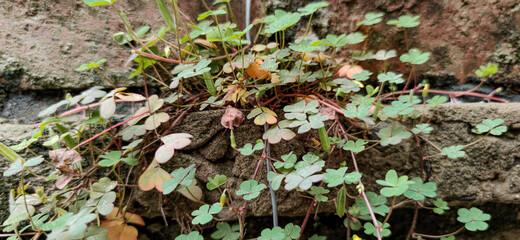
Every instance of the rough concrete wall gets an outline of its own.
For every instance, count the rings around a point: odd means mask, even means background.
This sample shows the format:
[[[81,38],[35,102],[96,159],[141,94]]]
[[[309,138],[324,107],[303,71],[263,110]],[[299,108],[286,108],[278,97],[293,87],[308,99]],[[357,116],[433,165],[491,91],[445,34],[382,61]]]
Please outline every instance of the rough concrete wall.
[[[330,33],[334,34],[349,33],[355,31],[369,32],[367,27],[357,27],[356,23],[363,19],[365,13],[372,11],[385,13],[384,21],[373,26],[369,48],[376,51],[380,49],[396,49],[399,56],[406,51],[403,32],[395,27],[386,25],[386,21],[404,14],[421,15],[419,27],[408,29],[409,46],[433,53],[427,64],[421,65],[418,69],[418,73],[430,76],[447,77],[452,84],[465,81],[468,76],[473,76],[476,69],[485,62],[496,62],[500,67],[500,72],[493,79],[494,83],[513,87],[518,91],[520,87],[520,32],[520,2],[513,0],[497,0],[473,1],[455,0],[445,1],[395,0],[386,1],[380,0],[369,1],[357,0],[329,0],[330,6],[319,10],[313,18],[312,28],[319,38]],[[282,8],[295,11],[313,0],[268,0],[268,9]],[[377,70],[382,69],[382,63],[374,61],[364,65],[371,70]],[[393,71],[408,72],[406,65],[398,63],[395,59]],[[290,29],[290,31],[303,32],[306,23],[300,23],[299,29]]]

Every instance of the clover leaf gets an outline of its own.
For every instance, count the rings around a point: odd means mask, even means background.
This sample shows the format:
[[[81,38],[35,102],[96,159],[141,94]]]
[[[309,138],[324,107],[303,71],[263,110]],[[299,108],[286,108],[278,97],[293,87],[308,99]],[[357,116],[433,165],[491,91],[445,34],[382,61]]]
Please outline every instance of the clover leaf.
[[[326,173],[323,174],[324,178],[323,177],[323,182],[328,183],[327,187],[334,187],[344,183],[352,184],[353,183],[357,183],[361,177],[361,173],[357,172],[353,172],[346,174],[347,168],[348,167],[342,167],[336,170],[334,169],[328,169],[327,168]]]
[[[364,233],[367,234],[371,234],[375,237],[377,237],[378,236],[376,227],[370,222],[366,222],[364,225]],[[382,237],[386,237],[390,235],[391,233],[390,229],[389,231],[390,224],[388,223],[384,223],[386,224],[382,226],[383,228],[379,230]],[[377,221],[379,226],[383,225],[382,224],[381,222]]]
[[[372,57],[373,59],[380,60],[386,60],[397,56],[395,50],[388,50],[390,51],[382,50],[378,50]]]
[[[266,229],[262,230],[261,235],[262,236],[258,237],[258,240],[281,240],[285,238],[285,234],[283,229],[281,227],[277,226],[270,229]]]
[[[384,13],[376,12],[369,12],[365,14],[365,19],[364,19],[356,24],[356,26],[366,25],[367,26],[374,25],[382,21],[382,16],[383,18]]]
[[[372,72],[365,70],[364,70],[359,73],[355,74],[352,79],[356,81],[364,81],[369,79],[370,75],[372,75]]]
[[[284,181],[286,182],[285,189],[289,191],[298,187],[302,190],[307,190],[311,187],[314,182],[317,182],[322,180],[324,176],[321,174],[312,175],[317,172],[321,171],[322,166],[316,165],[312,165],[298,170],[296,173],[288,174]]]
[[[176,237],[175,240],[204,240],[203,235],[202,237],[198,231],[193,231],[188,234],[189,235],[183,234],[182,234]]]
[[[399,84],[404,82],[404,79],[402,78],[403,74],[397,74],[393,72],[388,72],[386,73],[380,73],[377,77],[380,83],[387,82],[395,84]]]
[[[407,128],[401,125],[397,125],[399,126],[391,127],[387,127],[380,130],[380,131],[376,133],[379,138],[381,138],[381,143],[380,141],[381,146],[394,145],[398,144],[403,140],[409,138],[412,134],[405,129]]]
[[[287,173],[283,174],[276,173],[272,171],[271,171],[267,174],[267,178],[271,185],[271,188],[276,191],[277,190],[278,190],[281,185],[282,181],[285,177]]]
[[[332,34],[328,34],[324,40],[323,38],[323,45],[326,46],[341,47],[347,44],[348,42],[346,38],[346,34],[342,34],[338,36]]]
[[[346,43],[351,45],[354,44],[360,43],[364,41],[367,36],[360,32],[353,32],[355,33],[351,33],[347,35],[346,35],[345,39]]]
[[[87,64],[83,64],[76,69],[76,71],[83,71],[95,68],[97,68],[108,60],[104,59],[101,59],[96,62],[92,62]]]
[[[123,161],[129,164],[130,165],[134,165],[134,166],[138,164],[137,160],[134,158],[121,158],[123,154],[119,151],[112,151],[105,155],[98,156],[104,160],[99,161],[98,164],[103,167],[107,167],[112,166],[117,164],[121,161]]]
[[[498,70],[498,66],[495,64],[489,63],[486,65],[481,65],[479,68],[479,70],[476,70],[475,73],[478,77],[485,77],[489,75],[495,74]]]
[[[426,100],[427,103],[433,108],[438,106],[439,105],[448,101],[448,98],[445,96],[441,96],[437,95],[430,99]]]
[[[324,1],[319,1],[321,2],[313,2],[308,4],[304,7],[302,8],[298,8],[298,11],[301,12],[302,15],[308,15],[312,14],[317,10],[320,8],[326,7],[330,4],[329,3]]]
[[[259,140],[258,139],[256,143],[253,148],[252,144],[248,143],[244,145],[244,147],[238,149],[242,155],[247,156],[248,156],[254,153],[255,151],[262,150],[264,149],[264,145],[263,141]]]
[[[263,134],[262,138],[272,144],[275,144],[279,142],[283,139],[286,140],[290,140],[296,136],[296,135],[292,130],[288,129],[287,129],[291,123],[291,121],[287,120],[282,120],[277,124],[272,126]]]
[[[346,78],[336,78],[338,79],[334,79],[333,82],[340,85],[339,91],[345,93],[356,92],[360,91],[360,86],[352,81]]]
[[[321,160],[319,156],[316,155],[311,153],[308,153],[302,157],[302,159],[303,161],[296,162],[298,163],[295,165],[296,170],[300,170],[300,169],[308,167],[313,165],[317,165],[321,167],[324,167],[325,163],[325,161]]]
[[[384,216],[390,211],[389,207],[385,204],[387,200],[385,196],[381,195],[377,195],[376,193],[372,192],[367,192],[366,195],[372,209],[374,213]],[[356,198],[354,204],[351,209],[348,210],[351,215],[358,216],[360,219],[367,220],[371,219],[370,212],[363,198]]]
[[[454,158],[462,157],[466,155],[467,154],[463,151],[461,150],[465,147],[462,145],[455,145],[457,146],[453,146],[447,147],[442,149],[441,155],[447,156],[449,158],[456,159]]]
[[[284,30],[289,27],[293,25],[299,21],[302,15],[299,13],[289,13],[282,10],[275,10],[275,11],[274,15],[270,15],[266,17],[264,21],[267,22],[265,32],[269,34]]]
[[[394,25],[399,27],[408,28],[412,28],[417,26],[421,23],[420,22],[418,19],[420,18],[420,15],[403,15],[396,19],[392,19],[387,22],[388,25]]]
[[[445,201],[439,198],[432,203],[435,205],[435,208],[433,208],[433,212],[440,215],[441,214],[443,214],[445,210],[449,210],[448,203]]]
[[[310,240],[326,240],[326,237],[324,236],[320,236],[316,234],[312,235],[309,239]]]
[[[283,239],[298,239],[300,236],[300,230],[301,230],[300,226],[296,225],[292,224],[294,223],[288,223],[284,228],[284,233],[286,237]]]
[[[471,130],[475,133],[480,134],[489,132],[493,135],[494,135],[498,136],[507,131],[507,127],[505,126],[499,126],[504,123],[504,119],[493,119],[495,120],[488,119],[484,119],[481,124],[477,125],[476,129]]]
[[[222,185],[227,181],[227,176],[223,175],[216,175],[214,178],[208,177],[208,182],[206,185],[207,189],[209,190],[213,190]]]
[[[320,202],[324,202],[328,201],[328,197],[323,195],[326,194],[330,192],[331,191],[322,187],[312,186],[310,189],[309,194],[313,195],[316,200],[316,201]]]
[[[306,101],[304,100],[301,101],[296,103],[292,105],[285,106],[283,110],[284,110],[285,114],[284,113],[285,118],[289,119],[304,120],[307,118],[306,114],[314,114],[318,113],[319,102],[315,100],[308,103],[304,102]]]
[[[415,200],[422,200],[426,198],[424,197],[428,197],[432,198],[436,196],[436,192],[437,188],[436,183],[432,182],[423,183],[422,179],[417,177],[411,180],[412,184],[410,184],[408,189],[404,194],[404,196],[410,199]]]
[[[323,41],[317,40],[302,40],[297,44],[293,43],[289,43],[289,48],[297,52],[307,53],[310,52],[318,50],[321,51],[325,50],[324,46],[320,46],[322,42]]]
[[[360,139],[359,139],[355,142],[351,140],[350,140],[344,145],[343,149],[347,151],[351,151],[355,153],[358,153],[364,150],[365,148],[365,146],[363,146],[367,143],[364,140]]]
[[[293,168],[297,160],[297,156],[293,153],[291,152],[287,154],[281,156],[281,159],[285,162],[276,162],[273,164],[275,168],[280,169],[282,168],[289,169]]]
[[[422,53],[419,49],[413,48],[409,50],[409,52],[404,54],[400,56],[400,61],[404,63],[408,63],[416,65],[419,65],[424,63],[429,59],[430,53],[428,52]]]
[[[372,106],[371,104],[362,104],[358,106],[357,106],[353,104],[348,104],[345,110],[343,110],[344,114],[344,116],[350,118],[354,118],[363,119],[370,115],[370,111],[369,111]]]
[[[255,118],[254,123],[257,125],[263,125],[266,123],[271,124],[275,124],[277,121],[277,114],[273,111],[266,107],[261,107],[259,108],[255,108],[248,114],[247,119]]]
[[[195,170],[196,172],[195,165],[196,164],[192,164],[186,168],[181,167],[175,170],[171,173],[171,179],[165,181],[160,187],[164,190],[163,194],[168,194],[175,190],[179,184],[185,187],[190,187],[191,183],[195,176]]]
[[[260,192],[267,187],[266,186],[265,184],[260,184],[255,180],[249,180],[241,183],[240,188],[236,193],[238,195],[244,195],[243,199],[247,200],[251,200],[259,196]]]
[[[117,0],[83,0],[84,3],[91,7],[95,6],[108,5],[109,5],[115,2]]]
[[[299,134],[307,132],[312,129],[318,129],[325,126],[323,122],[327,120],[329,120],[329,116],[327,116],[319,114],[314,114],[309,117],[308,120],[298,121],[300,120],[294,121],[288,126],[291,127],[297,127],[299,126],[298,132]]]
[[[200,14],[199,15],[197,19],[197,21],[199,21],[203,20],[208,17],[210,16],[223,15],[224,15],[228,12],[224,9],[219,9],[214,11],[210,10]]]
[[[411,181],[408,181],[408,176],[402,176],[398,178],[397,174],[395,170],[390,170],[386,173],[385,180],[379,180],[375,181],[380,185],[385,186],[387,186],[381,189],[381,194],[387,197],[396,196],[398,196],[402,194],[407,190],[408,190],[410,184],[415,183]]]
[[[234,224],[231,226],[226,222],[222,222],[217,224],[216,225],[217,231],[211,234],[211,238],[215,239],[230,240],[235,240],[239,239],[240,235],[240,231],[239,233],[240,228],[239,224]]]
[[[422,133],[429,134],[432,130],[433,132],[433,127],[426,123],[427,124],[418,124],[411,130],[414,134],[418,134]]]
[[[190,214],[195,217],[192,221],[192,224],[199,224],[203,225],[210,222],[213,218],[212,214],[216,214],[220,212],[222,210],[222,206],[218,203],[214,203],[211,207],[207,204],[201,206],[198,210],[195,210]]]
[[[457,220],[462,223],[465,223],[466,230],[467,229],[471,231],[476,231],[478,230],[483,231],[487,229],[489,225],[484,221],[487,221],[491,219],[490,215],[485,213],[479,209],[474,207],[470,209],[462,208],[457,211],[458,215],[458,216]]]

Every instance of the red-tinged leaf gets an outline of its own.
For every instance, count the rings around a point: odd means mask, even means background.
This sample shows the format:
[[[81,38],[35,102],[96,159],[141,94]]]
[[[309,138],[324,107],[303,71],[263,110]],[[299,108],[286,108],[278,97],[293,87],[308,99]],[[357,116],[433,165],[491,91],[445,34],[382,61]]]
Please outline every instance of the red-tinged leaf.
[[[336,111],[333,109],[329,107],[321,107],[319,110],[319,114],[326,116],[330,117],[329,118],[329,120],[334,120],[336,116]]]
[[[230,129],[234,129],[234,127],[238,127],[244,119],[244,114],[239,110],[233,107],[229,106],[228,106],[225,113],[224,114],[221,119],[221,123],[225,128]]]
[[[111,97],[102,102],[100,109],[100,116],[103,118],[107,119],[113,116],[115,112],[116,108],[116,104],[114,98]]]
[[[168,144],[166,144],[161,146],[156,150],[155,154],[155,158],[157,161],[157,162],[162,164],[168,161],[172,158],[174,154],[174,150],[175,150],[172,145]]]
[[[140,189],[144,191],[148,191],[154,188],[155,188],[159,191],[162,192],[165,190],[161,188],[161,186],[165,181],[170,179],[172,178],[170,174],[158,166],[156,160],[154,159],[150,165],[142,174],[139,178],[138,184]]]
[[[270,74],[268,70],[261,70],[260,68],[261,66],[259,65],[263,64],[263,61],[261,59],[257,59],[257,60],[249,65],[245,70],[250,77],[260,79],[265,79],[270,76]]]
[[[253,109],[247,117],[249,119],[255,117],[254,123],[257,125],[262,125],[266,123],[271,124],[275,124],[277,121],[277,117],[276,113],[268,108],[264,107],[260,107],[262,108],[257,108]]]
[[[134,125],[142,119],[150,115],[150,113],[148,113],[141,116],[134,119],[133,119],[127,123],[129,126],[133,126]],[[141,107],[135,112],[134,116],[137,116],[144,113],[148,111],[148,108],[146,107]]]
[[[177,190],[180,193],[187,198],[193,201],[197,202],[201,200],[203,196],[202,190],[201,188],[197,186],[197,181],[194,179],[193,179],[190,186],[186,188],[187,187],[183,187]]]
[[[73,173],[67,172],[62,172],[62,175],[57,179],[55,184],[58,189],[62,189],[71,181],[73,177]]]
[[[162,112],[158,112],[148,117],[145,122],[144,125],[146,130],[151,130],[155,129],[161,125],[161,123],[165,122],[169,120],[169,115],[166,113]]]
[[[122,100],[129,102],[135,102],[147,100],[145,99],[147,98],[139,94],[133,93],[132,93],[119,92],[115,94],[116,97]]]
[[[173,145],[171,146],[175,149],[181,149],[187,146],[191,143],[191,140],[190,140],[193,136],[187,133],[177,133],[173,134],[170,134],[165,136],[160,139],[166,144]]]
[[[193,39],[194,43],[205,46],[209,48],[217,49],[218,48],[215,44],[210,42],[206,40],[197,38],[198,39]]]
[[[108,230],[107,234],[108,240],[137,240],[138,232],[136,228],[130,225],[128,225],[121,219],[117,219],[115,220],[107,220],[102,222],[100,225]]]
[[[126,212],[124,218],[127,223],[129,223],[141,226],[145,226],[145,222],[144,221],[139,215],[132,213]],[[111,213],[106,216],[106,219],[109,220],[121,219],[121,212],[120,212],[118,207],[114,207],[114,208]]]
[[[279,143],[282,139],[286,140],[290,140],[296,136],[296,134],[291,130],[286,128],[290,125],[290,121],[286,120],[284,120],[273,126],[267,131],[263,134],[263,139],[268,140],[269,143],[274,144]]]

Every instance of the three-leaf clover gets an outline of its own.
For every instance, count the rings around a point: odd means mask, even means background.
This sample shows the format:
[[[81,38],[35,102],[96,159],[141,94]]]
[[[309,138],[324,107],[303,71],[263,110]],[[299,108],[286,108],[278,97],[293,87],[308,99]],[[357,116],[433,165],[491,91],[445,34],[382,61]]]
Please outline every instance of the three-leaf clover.
[[[397,74],[393,72],[389,72],[385,73],[380,73],[377,77],[379,82],[382,83],[387,82],[395,84],[399,84],[404,82],[404,79],[402,78],[403,74]]]
[[[365,14],[365,19],[364,19],[356,24],[358,26],[364,25],[368,26],[376,24],[382,21],[382,16],[383,18],[384,13],[376,12],[369,12]]]
[[[303,190],[308,190],[312,185],[315,182],[321,181],[325,177],[321,174],[312,175],[320,171],[322,167],[318,165],[312,165],[301,169],[294,173],[288,174],[284,181],[286,182],[285,189],[289,191],[298,187]]]
[[[331,191],[320,186],[319,187],[315,186],[312,186],[310,189],[309,194],[313,195],[316,200],[316,201],[320,202],[324,202],[328,201],[328,197],[323,195],[326,194],[330,192]]]
[[[410,184],[415,183],[411,181],[408,181],[408,176],[402,176],[398,178],[397,173],[395,170],[390,170],[386,173],[385,180],[379,180],[375,181],[380,185],[385,186],[387,186],[381,189],[381,194],[387,197],[396,196],[398,196],[402,194],[407,190],[408,190]]]
[[[432,108],[437,106],[448,101],[448,98],[445,96],[441,96],[437,95],[430,99],[426,100],[426,101]]]
[[[250,143],[245,144],[243,147],[238,149],[242,155],[247,156],[251,155],[252,154],[256,151],[264,149],[264,145],[263,141],[259,140],[258,139],[256,143],[254,146]]]
[[[365,148],[365,146],[363,146],[367,143],[364,140],[360,139],[359,139],[354,142],[355,141],[350,140],[344,145],[343,149],[347,151],[351,151],[355,153],[358,153],[364,150]]]
[[[221,222],[216,225],[217,231],[211,234],[211,238],[215,239],[230,240],[235,240],[239,239],[240,235],[240,227],[237,223],[231,226],[226,222]]]
[[[270,15],[266,17],[264,21],[267,22],[265,32],[269,34],[284,30],[289,27],[293,25],[299,21],[302,15],[299,13],[289,13],[282,10],[275,10],[275,11],[274,15]]]
[[[504,119],[493,119],[495,120],[488,119],[484,119],[481,124],[477,125],[476,129],[471,130],[475,133],[480,134],[489,132],[490,134],[498,136],[507,131],[507,127],[505,126],[499,126],[504,123]]]
[[[222,185],[227,181],[227,176],[223,175],[216,175],[214,178],[208,177],[208,182],[206,185],[207,189],[209,190],[213,190]]]
[[[442,155],[446,156],[449,158],[456,159],[454,158],[462,157],[466,155],[467,154],[463,151],[461,150],[465,147],[462,145],[455,145],[457,146],[452,146],[443,148],[441,154]]]
[[[344,182],[351,183],[355,183],[359,182],[359,178],[361,178],[361,173],[357,172],[353,172],[346,175],[347,167],[342,167],[338,169],[337,170],[333,169],[328,169],[327,168],[326,173],[323,174],[324,178],[323,177],[323,182],[328,183],[327,187],[334,187],[344,183]]]
[[[486,65],[481,65],[479,68],[479,70],[476,70],[475,73],[478,77],[483,77],[494,74],[498,71],[498,66],[495,64],[489,63]]]
[[[400,61],[404,63],[408,63],[416,65],[419,65],[424,63],[429,59],[430,53],[428,52],[422,53],[419,49],[413,48],[411,49],[410,49],[408,53],[406,53],[400,56]]]
[[[300,120],[293,121],[289,126],[290,127],[297,127],[299,126],[298,132],[299,134],[307,132],[312,129],[317,129],[321,128],[325,126],[323,122],[327,120],[329,120],[329,116],[327,116],[319,114],[316,114],[309,116],[308,120],[304,120],[300,121]]]
[[[365,234],[371,234],[375,237],[377,237],[378,236],[376,227],[370,222],[366,222],[364,225],[364,229]],[[386,237],[390,235],[391,233],[390,228],[389,230],[390,224],[386,222],[382,229],[380,229],[380,233],[382,237]],[[381,222],[377,221],[378,225],[381,226],[382,224]]]
[[[419,133],[429,134],[432,130],[433,132],[433,126],[432,128],[429,124],[425,123],[426,124],[417,124],[411,131],[415,134],[421,134]]]
[[[422,200],[426,198],[424,197],[428,197],[432,198],[436,196],[436,192],[437,188],[436,183],[432,182],[423,183],[422,179],[417,177],[411,180],[412,184],[410,184],[408,189],[404,194],[404,196],[410,199],[417,200]]]
[[[391,127],[387,127],[382,129],[378,132],[376,133],[379,138],[381,138],[381,143],[380,141],[381,146],[394,145],[398,144],[404,139],[408,139],[411,135],[412,134],[405,129],[407,128],[401,125],[397,125],[399,126]]]
[[[203,235],[202,237],[198,231],[193,231],[188,234],[189,235],[183,234],[182,234],[175,238],[175,240],[204,240]]]
[[[298,8],[298,12],[301,12],[302,15],[308,15],[312,14],[317,10],[320,8],[326,7],[330,4],[329,3],[324,1],[319,1],[321,2],[315,2],[307,4],[306,6],[302,8]]]
[[[243,199],[248,200],[250,200],[255,198],[258,197],[261,191],[266,188],[266,184],[260,184],[255,180],[249,180],[241,183],[240,188],[236,193],[238,195],[244,195]]]
[[[483,231],[487,229],[489,225],[484,221],[487,221],[491,219],[490,215],[485,213],[479,209],[474,207],[470,209],[462,208],[457,211],[458,215],[458,216],[457,220],[462,223],[465,223],[466,230],[467,229],[471,231],[476,231],[478,230]]]
[[[307,114],[314,114],[318,113],[319,102],[315,100],[310,102],[311,103],[306,103],[304,99],[301,101],[296,103],[292,105],[285,106],[283,110],[284,110],[285,114],[284,113],[285,118],[289,119],[304,120],[307,118]]]
[[[284,239],[285,235],[284,231],[281,227],[277,226],[270,229],[266,229],[262,230],[261,235],[262,236],[258,237],[258,240],[280,240]]]
[[[284,228],[284,233],[286,237],[285,236],[284,240],[287,239],[287,240],[292,239],[298,239],[300,236],[300,230],[301,230],[300,226],[296,225],[292,224],[294,223],[288,223]]]
[[[385,204],[387,200],[385,196],[381,195],[377,195],[376,193],[372,192],[367,192],[366,195],[372,209],[374,213],[384,216],[390,211],[389,207]],[[363,198],[356,198],[353,206],[348,210],[351,215],[357,216],[361,219],[367,220],[371,219],[370,212]]]
[[[445,210],[449,210],[448,203],[445,201],[439,198],[432,203],[435,205],[435,208],[433,208],[433,212],[440,215],[441,214],[443,214]]]
[[[193,164],[185,168],[181,167],[181,168],[174,170],[171,174],[171,179],[167,180],[162,184],[161,188],[164,189],[163,195],[164,194],[168,194],[175,190],[179,184],[185,187],[189,187],[191,184],[193,178],[194,180],[196,168],[195,170],[195,164]]]
[[[277,121],[277,116],[275,112],[266,107],[259,107],[261,108],[256,108],[251,111],[246,118],[250,119],[254,117],[255,118],[254,123],[257,125],[263,125],[266,123],[271,124],[275,124]]]
[[[399,27],[408,28],[412,28],[417,26],[421,23],[420,22],[418,19],[420,18],[420,15],[403,15],[396,19],[392,19],[387,22],[388,25],[394,25]]]
[[[397,56],[395,50],[388,50],[390,51],[382,50],[378,50],[372,57],[373,59],[380,60],[386,60]]]
[[[275,144],[279,142],[283,139],[286,140],[290,140],[296,136],[296,135],[292,130],[288,129],[288,128],[291,123],[291,121],[287,120],[282,120],[277,124],[272,126],[263,134],[262,138],[272,144]]]
[[[192,221],[192,224],[200,224],[202,225],[210,222],[213,218],[212,214],[216,214],[220,212],[222,210],[222,206],[218,203],[214,203],[211,207],[207,204],[201,206],[198,210],[195,210],[190,214],[195,217]]]
[[[281,156],[281,159],[285,162],[276,162],[273,164],[275,168],[280,169],[282,168],[289,169],[293,168],[295,164],[297,161],[297,156],[293,153],[291,152],[287,154]]]

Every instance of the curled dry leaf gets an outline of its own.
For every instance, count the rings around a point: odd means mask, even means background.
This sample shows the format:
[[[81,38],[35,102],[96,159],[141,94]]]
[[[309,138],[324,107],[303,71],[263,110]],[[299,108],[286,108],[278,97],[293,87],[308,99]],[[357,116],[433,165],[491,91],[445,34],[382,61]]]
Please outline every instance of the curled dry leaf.
[[[225,128],[230,129],[234,129],[234,127],[238,127],[244,119],[245,117],[243,113],[239,110],[233,107],[229,106],[228,106],[225,113],[224,114],[221,119],[221,123]]]
[[[122,100],[129,102],[137,102],[146,100],[146,97],[143,96],[139,94],[133,93],[132,93],[119,92],[115,94],[116,97]]]
[[[173,156],[176,149],[181,149],[189,145],[191,142],[192,135],[185,133],[175,133],[177,134],[172,134],[165,136],[161,138],[164,144],[157,149],[155,153],[155,158],[158,163],[164,163],[170,160]]]
[[[270,76],[270,72],[267,70],[261,70],[260,68],[261,66],[259,65],[263,64],[263,61],[260,59],[256,59],[255,62],[251,63],[245,70],[250,77],[260,79],[265,79],[269,77]]]
[[[349,64],[347,64],[339,69],[338,71],[338,75],[341,77],[345,77],[351,79],[352,79],[354,75],[362,72],[363,70],[363,68],[362,67],[358,65],[354,65],[352,66]]]
[[[193,40],[194,43],[205,46],[209,48],[216,49],[218,48],[215,44],[210,42],[206,40],[197,38],[198,39]]]
[[[143,191],[147,191],[151,190],[155,187],[158,191],[162,192],[165,190],[161,187],[164,182],[172,178],[171,175],[164,170],[158,166],[157,161],[154,159],[147,169],[143,172],[139,178],[138,183],[139,188]]]
[[[63,189],[72,179],[74,175],[74,171],[71,167],[73,164],[81,160],[80,154],[74,150],[62,149],[55,150],[49,151],[49,155],[52,160],[53,165],[60,170],[61,174],[60,178],[57,179],[56,184],[57,189]]]
[[[329,107],[321,107],[319,110],[319,114],[326,116],[330,117],[329,118],[329,120],[334,120],[336,116],[336,111],[333,109]]]

